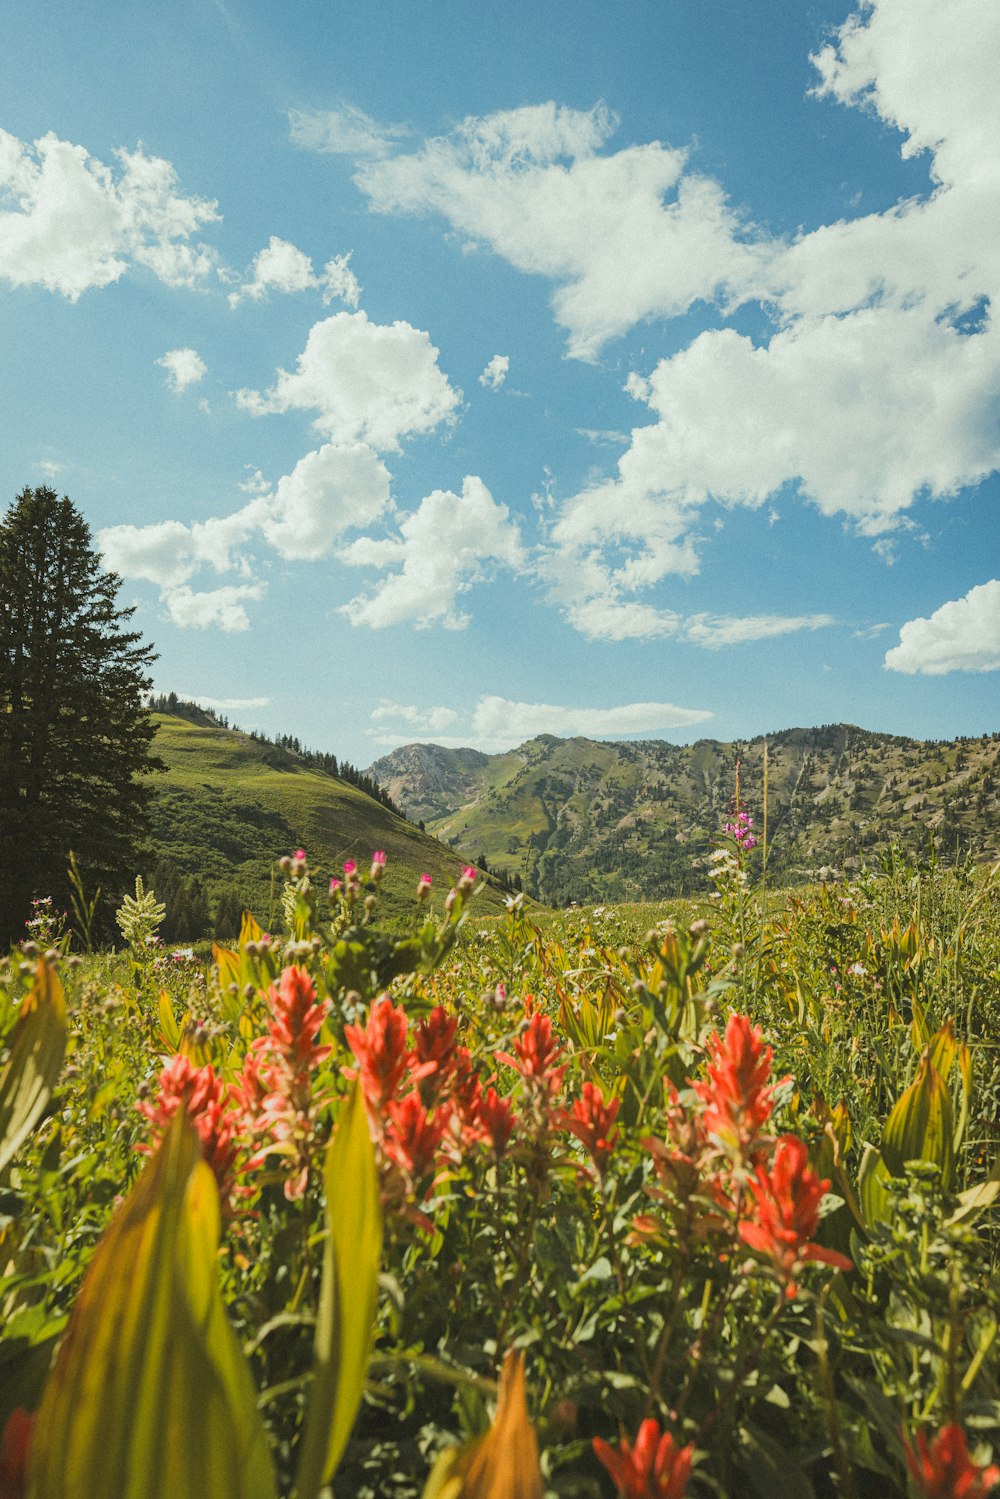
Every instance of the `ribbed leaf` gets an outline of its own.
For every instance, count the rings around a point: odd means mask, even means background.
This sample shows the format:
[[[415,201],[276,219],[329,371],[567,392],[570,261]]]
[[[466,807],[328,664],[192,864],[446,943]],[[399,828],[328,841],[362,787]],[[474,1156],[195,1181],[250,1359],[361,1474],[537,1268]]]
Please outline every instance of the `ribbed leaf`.
[[[276,1499],[275,1477],[249,1370],[222,1305],[215,1269],[220,1225],[218,1194],[212,1173],[201,1159],[198,1138],[181,1110],[131,1193],[113,1219],[96,1250],[42,1400],[33,1446],[27,1499],[265,1499]]]
[[[916,1079],[896,1103],[885,1126],[882,1154],[886,1165],[893,1175],[901,1175],[905,1161],[918,1159],[936,1163],[940,1168],[943,1187],[949,1191],[954,1183],[954,1125],[952,1104],[948,1089],[928,1050],[923,1056]]]
[[[4,1169],[44,1113],[61,1069],[65,1051],[67,1030],[64,994],[57,972],[43,960],[39,960],[31,989],[23,1001],[11,1037],[9,1059],[0,1076],[0,1172]]]
[[[878,1151],[870,1144],[866,1144],[862,1155],[857,1184],[857,1200],[864,1224],[868,1229],[885,1220],[888,1203],[887,1183],[889,1175],[886,1165]]]
[[[327,1151],[324,1173],[327,1227],[322,1284],[314,1347],[314,1375],[296,1485],[297,1499],[313,1499],[332,1477],[344,1451],[361,1402],[373,1338],[382,1243],[382,1225],[377,1172],[360,1085],[355,1083]]]
[[[158,1003],[158,1015],[161,1039],[169,1050],[174,1053],[178,1051],[181,1040],[182,1028],[175,1017],[171,998],[166,988],[161,988]]]

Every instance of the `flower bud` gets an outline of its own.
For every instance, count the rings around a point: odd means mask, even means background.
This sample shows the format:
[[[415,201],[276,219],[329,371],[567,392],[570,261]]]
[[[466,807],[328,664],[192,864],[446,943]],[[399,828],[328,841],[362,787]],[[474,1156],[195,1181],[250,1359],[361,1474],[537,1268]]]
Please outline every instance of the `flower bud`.
[[[385,852],[381,850],[377,850],[372,853],[371,859],[370,878],[372,882],[378,883],[383,877],[387,860]]]
[[[432,880],[430,874],[422,873],[418,882],[416,894],[419,901],[424,901],[429,897]]]

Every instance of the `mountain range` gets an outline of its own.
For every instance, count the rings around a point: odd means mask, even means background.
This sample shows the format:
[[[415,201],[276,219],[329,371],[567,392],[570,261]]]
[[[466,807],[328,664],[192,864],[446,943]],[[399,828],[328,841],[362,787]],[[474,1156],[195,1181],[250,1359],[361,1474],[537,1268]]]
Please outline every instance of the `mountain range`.
[[[728,813],[737,805],[754,817],[756,834],[766,837],[768,879],[789,884],[876,863],[893,845],[912,856],[931,854],[945,862],[967,856],[980,860],[1000,858],[1000,734],[933,743],[837,724],[808,729],[795,728],[732,744],[706,739],[681,746],[662,741],[612,742],[541,735],[506,753],[489,755],[474,749],[412,743],[375,760],[367,772],[404,812],[464,860],[481,860],[544,903],[654,899],[708,888],[707,863]]]

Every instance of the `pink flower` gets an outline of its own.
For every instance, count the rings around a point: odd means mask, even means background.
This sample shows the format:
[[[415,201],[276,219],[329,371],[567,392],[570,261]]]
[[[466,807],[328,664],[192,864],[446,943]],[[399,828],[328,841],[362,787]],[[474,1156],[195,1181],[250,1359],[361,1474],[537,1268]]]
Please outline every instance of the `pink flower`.
[[[295,851],[294,858],[299,861],[306,861],[306,851],[301,848]]]
[[[384,874],[387,861],[386,853],[382,850],[377,850],[372,853],[371,859],[370,876],[371,881],[378,883],[382,878]]]
[[[429,895],[432,882],[430,874],[422,873],[418,881],[416,894],[418,900],[422,901],[426,899]]]
[[[980,1467],[969,1458],[963,1429],[954,1423],[943,1427],[929,1446],[923,1432],[917,1432],[916,1450],[904,1439],[907,1461],[919,1494],[925,1499],[984,1499],[1000,1482],[1000,1466]]]
[[[344,873],[346,876],[350,876],[356,873],[357,867],[356,860],[350,859],[344,862],[343,867]]]
[[[594,1438],[593,1445],[596,1456],[609,1473],[616,1486],[619,1499],[683,1499],[691,1469],[694,1450],[693,1443],[678,1449],[670,1433],[662,1433],[656,1420],[651,1418],[642,1422],[633,1447],[623,1439],[617,1451],[600,1438]]]

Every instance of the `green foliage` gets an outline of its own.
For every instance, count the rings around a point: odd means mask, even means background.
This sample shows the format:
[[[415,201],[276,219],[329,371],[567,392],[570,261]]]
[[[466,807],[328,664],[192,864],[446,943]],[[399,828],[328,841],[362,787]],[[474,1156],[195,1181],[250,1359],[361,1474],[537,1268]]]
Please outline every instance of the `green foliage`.
[[[132,867],[148,794],[144,778],[155,765],[148,750],[154,730],[142,703],[153,653],[127,625],[133,610],[117,608],[118,577],[103,571],[87,525],[70,501],[45,488],[24,490],[0,522],[0,942],[20,937],[33,896],[53,896],[61,906],[68,904],[67,857],[74,848],[84,878],[118,890],[121,870]]]
[[[414,1499],[427,1492],[607,1499],[613,1488],[592,1439],[615,1451],[652,1419],[693,1465],[686,1495],[891,1499],[910,1495],[905,1444],[957,1424],[981,1467],[1000,1449],[999,1171],[1000,877],[960,871],[891,872],[776,899],[722,865],[711,920],[691,904],[670,910],[589,908],[536,921],[522,900],[500,918],[478,909],[467,870],[443,903],[413,892],[405,930],[380,926],[381,867],[348,870],[335,893],[298,854],[282,870],[288,933],[269,937],[250,917],[206,972],[188,958],[161,979],[117,956],[59,961],[67,999],[68,1063],[0,1181],[0,1420],[17,1401],[36,1411],[37,1494],[101,1492],[98,1464],[133,1453],[140,1493],[245,1493],[234,1453],[251,1453],[260,1490],[315,1499],[334,1468],[335,1493],[369,1499]],[[0,969],[0,1026],[12,1056],[38,966],[19,953]]]
[[[166,907],[157,900],[152,889],[145,891],[141,876],[136,876],[135,895],[126,894],[116,914],[116,922],[127,943],[134,952],[145,954],[156,935],[157,929],[166,915]]]

